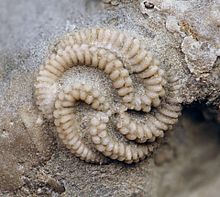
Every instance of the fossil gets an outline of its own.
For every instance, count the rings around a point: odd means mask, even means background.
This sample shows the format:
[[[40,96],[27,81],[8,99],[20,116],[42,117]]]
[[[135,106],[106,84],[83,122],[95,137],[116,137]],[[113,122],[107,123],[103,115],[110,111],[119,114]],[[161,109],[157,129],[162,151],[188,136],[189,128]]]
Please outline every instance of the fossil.
[[[137,162],[150,155],[158,144],[158,138],[163,138],[166,131],[172,128],[181,112],[181,99],[179,91],[181,86],[177,77],[171,77],[162,70],[159,66],[159,61],[153,57],[151,53],[145,49],[144,44],[138,39],[129,35],[128,33],[101,28],[90,28],[71,33],[61,38],[54,46],[49,55],[41,66],[37,78],[35,95],[37,104],[39,109],[48,120],[52,120],[56,126],[58,135],[62,141],[72,153],[81,159],[93,163],[102,163],[106,161],[106,157],[129,163]],[[105,88],[105,84],[100,84],[99,79],[99,72],[104,73],[104,81],[111,82],[111,90]],[[81,74],[77,81],[74,81],[76,77],[75,71],[65,78],[66,73],[75,68],[79,68]],[[97,76],[96,80],[84,79],[83,75],[85,71],[84,67],[91,68],[86,75]],[[84,113],[83,116],[79,116],[79,111],[84,111],[91,108],[92,112]],[[114,91],[109,96],[106,92]],[[82,126],[87,122],[85,128]],[[66,80],[72,83],[65,83]],[[104,85],[103,89],[99,86]],[[87,121],[83,121],[85,117]]]

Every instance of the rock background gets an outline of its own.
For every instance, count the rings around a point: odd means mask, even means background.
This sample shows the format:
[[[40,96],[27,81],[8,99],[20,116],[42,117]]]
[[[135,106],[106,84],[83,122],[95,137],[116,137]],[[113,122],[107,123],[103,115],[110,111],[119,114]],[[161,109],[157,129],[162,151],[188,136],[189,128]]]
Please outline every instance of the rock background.
[[[0,196],[147,196],[152,197],[193,196],[218,196],[220,184],[220,126],[218,125],[220,100],[219,96],[220,88],[220,1],[192,0],[188,1],[160,0],[145,1],[113,0],[66,0],[62,1],[54,0],[47,1],[21,0],[0,0],[0,149]],[[165,70],[174,73],[180,77],[183,86],[182,91],[185,108],[179,122],[170,134],[166,138],[158,151],[150,158],[136,165],[127,165],[116,162],[101,166],[86,164],[71,155],[57,138],[54,126],[42,119],[36,108],[33,94],[35,78],[40,64],[54,41],[67,32],[90,26],[103,26],[127,31],[134,35],[139,35],[146,44],[147,48],[161,61],[161,67]],[[208,108],[203,104],[212,105],[215,109]],[[207,120],[203,118],[202,113]]]

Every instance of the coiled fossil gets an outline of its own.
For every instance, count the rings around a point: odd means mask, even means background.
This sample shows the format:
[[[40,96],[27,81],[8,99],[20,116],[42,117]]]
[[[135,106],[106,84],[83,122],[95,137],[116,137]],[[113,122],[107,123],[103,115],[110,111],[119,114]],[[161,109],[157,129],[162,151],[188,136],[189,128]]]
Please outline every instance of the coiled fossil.
[[[74,32],[61,38],[45,61],[40,67],[36,85],[36,103],[46,118],[54,121],[60,138],[73,154],[88,162],[101,163],[105,161],[105,156],[114,159],[128,163],[138,162],[150,154],[157,145],[157,138],[163,137],[166,130],[171,129],[172,125],[176,123],[181,111],[179,92],[180,86],[178,78],[167,76],[159,66],[159,62],[147,51],[142,43],[138,39],[119,31],[100,28],[92,28]],[[77,67],[88,67],[92,68],[90,75],[96,75],[97,70],[102,71],[112,84],[112,91],[116,90],[111,100],[101,89],[96,87],[91,81],[80,78],[77,82],[63,83],[60,81],[68,71]],[[82,117],[78,116],[77,106],[84,103],[94,110],[92,115],[86,114]],[[84,117],[88,117],[88,124],[82,130]],[[74,79],[74,72],[69,78]]]

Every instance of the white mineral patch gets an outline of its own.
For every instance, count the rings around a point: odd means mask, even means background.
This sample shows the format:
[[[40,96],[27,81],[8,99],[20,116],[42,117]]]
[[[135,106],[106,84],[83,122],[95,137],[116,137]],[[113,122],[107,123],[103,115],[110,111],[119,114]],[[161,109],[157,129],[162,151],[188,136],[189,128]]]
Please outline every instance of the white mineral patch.
[[[160,6],[162,10],[167,11],[171,13],[172,12],[177,14],[179,13],[183,13],[188,10],[190,10],[188,9],[192,6],[190,5],[191,3],[187,1],[183,1],[169,0],[164,0],[163,2],[162,0],[161,6]]]
[[[173,33],[174,32],[179,32],[180,34],[180,25],[179,27],[178,22],[175,16],[168,16],[166,22],[166,27],[169,31]]]
[[[207,42],[205,42],[197,41],[190,36],[186,37],[185,37],[182,43],[182,50],[185,55],[185,59],[187,63],[188,67],[191,72],[195,74],[208,72],[213,66],[213,65],[216,60],[217,56],[216,55],[216,50]]]
[[[211,9],[210,13],[211,19],[213,22],[219,26],[220,24],[220,2],[219,0],[219,5],[217,4],[212,6]]]
[[[72,23],[70,23],[72,22],[68,20],[67,19],[66,24],[65,30],[67,31],[71,31],[75,30],[76,26]]]
[[[216,55],[219,56],[220,56],[220,48],[216,50]]]
[[[2,131],[0,134],[0,139],[3,138],[1,139],[5,138],[8,138],[9,137],[9,133],[6,131]]]

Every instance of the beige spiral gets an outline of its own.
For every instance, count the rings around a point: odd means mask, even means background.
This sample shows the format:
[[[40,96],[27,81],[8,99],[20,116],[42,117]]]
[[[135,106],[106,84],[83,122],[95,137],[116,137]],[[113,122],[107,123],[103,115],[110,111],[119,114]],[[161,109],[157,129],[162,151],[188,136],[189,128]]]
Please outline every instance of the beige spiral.
[[[44,63],[41,67],[37,77],[36,90],[36,103],[47,119],[53,120],[57,128],[58,135],[65,145],[70,149],[73,154],[88,162],[101,163],[105,161],[105,156],[114,159],[128,163],[138,162],[150,154],[157,145],[157,137],[164,137],[164,132],[169,129],[176,123],[181,110],[179,94],[180,85],[178,79],[169,77],[159,68],[159,62],[147,51],[142,43],[137,39],[123,32],[99,28],[93,28],[74,32],[62,38],[54,47],[51,53]],[[112,89],[115,89],[121,101],[120,107],[113,107],[114,103],[109,103],[109,99],[96,88],[91,85],[89,81],[82,80],[76,83],[60,87],[60,80],[67,71],[74,67],[79,67],[86,66],[103,72],[112,84]],[[76,107],[81,101],[97,112],[94,116],[90,117],[86,130],[86,138],[82,131],[78,118]],[[137,90],[140,87],[144,87],[142,91]]]

